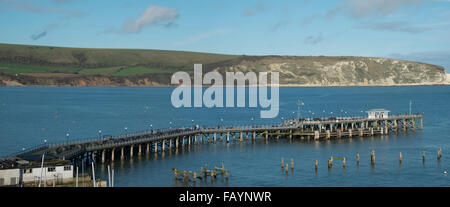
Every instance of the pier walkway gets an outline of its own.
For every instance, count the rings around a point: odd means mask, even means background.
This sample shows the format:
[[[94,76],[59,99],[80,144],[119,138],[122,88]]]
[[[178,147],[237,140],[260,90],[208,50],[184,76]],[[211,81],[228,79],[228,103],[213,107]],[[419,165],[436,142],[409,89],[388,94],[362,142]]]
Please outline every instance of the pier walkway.
[[[227,127],[189,128],[181,128],[166,130],[155,130],[119,136],[77,141],[54,143],[49,143],[31,148],[8,156],[9,159],[15,157],[27,160],[39,160],[44,153],[46,157],[52,157],[58,159],[72,160],[75,164],[81,160],[102,162],[113,161],[118,158],[122,159],[145,153],[156,153],[171,150],[175,150],[197,144],[240,142],[247,142],[250,138],[251,140],[262,139],[278,139],[285,138],[290,139],[313,140],[321,140],[382,135],[400,131],[414,131],[418,128],[423,128],[423,116],[419,114],[407,115],[391,115],[387,118],[347,117],[339,118],[333,117],[324,119],[322,118],[312,118],[295,120],[287,120],[277,125],[265,125],[238,127],[231,126]]]

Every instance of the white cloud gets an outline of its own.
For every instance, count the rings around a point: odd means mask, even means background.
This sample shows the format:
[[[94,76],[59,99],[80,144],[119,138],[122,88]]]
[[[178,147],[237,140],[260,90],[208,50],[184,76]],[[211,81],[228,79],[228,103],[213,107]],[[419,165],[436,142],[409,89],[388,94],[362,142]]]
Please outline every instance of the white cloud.
[[[145,27],[155,24],[164,22],[171,23],[176,19],[180,16],[179,15],[176,9],[162,7],[154,6],[149,6],[141,15],[136,21],[134,21],[130,19],[124,22],[124,24],[121,31],[125,33],[139,33]]]
[[[400,8],[433,0],[364,0],[366,1],[360,0],[344,0],[340,7],[342,9],[348,12],[345,12],[353,17],[357,18],[361,18],[366,17],[372,15],[381,16],[385,16],[393,13]]]

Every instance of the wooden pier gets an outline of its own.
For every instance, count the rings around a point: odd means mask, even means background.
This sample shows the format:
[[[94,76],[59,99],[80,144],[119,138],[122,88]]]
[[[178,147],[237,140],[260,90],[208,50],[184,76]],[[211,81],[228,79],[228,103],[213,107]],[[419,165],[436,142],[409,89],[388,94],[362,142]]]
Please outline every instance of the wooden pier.
[[[89,163],[93,161],[103,163],[117,159],[123,160],[127,157],[139,156],[143,154],[156,153],[161,153],[167,151],[176,150],[194,145],[206,144],[254,142],[258,139],[269,140],[289,139],[312,140],[324,140],[384,135],[395,133],[411,131],[412,132],[423,127],[423,122],[422,115],[417,114],[415,115],[391,115],[387,118],[348,117],[342,118],[331,118],[321,119],[317,118],[311,119],[301,119],[287,120],[280,124],[276,125],[266,125],[239,127],[230,126],[226,127],[192,128],[182,128],[167,130],[155,130],[151,132],[147,131],[115,137],[93,139],[52,144],[48,143],[10,156],[11,157],[19,157],[23,159],[42,156],[44,153],[60,159],[72,160],[75,165],[81,161],[85,161]]]

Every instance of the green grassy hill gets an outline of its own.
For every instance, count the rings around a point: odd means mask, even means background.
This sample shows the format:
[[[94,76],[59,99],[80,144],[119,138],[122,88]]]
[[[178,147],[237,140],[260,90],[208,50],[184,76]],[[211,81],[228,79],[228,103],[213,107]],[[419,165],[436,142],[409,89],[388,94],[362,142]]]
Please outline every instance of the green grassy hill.
[[[88,75],[123,76],[129,76],[145,74],[164,73],[172,73],[175,71],[192,71],[193,63],[211,64],[236,58],[239,56],[203,53],[176,51],[152,50],[128,49],[96,49],[74,48],[22,45],[4,44],[0,44],[0,73],[12,74],[35,73],[64,73]]]

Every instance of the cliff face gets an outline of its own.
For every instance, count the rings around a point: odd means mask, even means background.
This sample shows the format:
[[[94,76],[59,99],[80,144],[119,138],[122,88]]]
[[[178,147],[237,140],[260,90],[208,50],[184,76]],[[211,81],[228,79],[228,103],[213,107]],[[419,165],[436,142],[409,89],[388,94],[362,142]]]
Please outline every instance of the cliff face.
[[[222,73],[226,71],[239,71],[246,72],[250,71],[261,72],[279,72],[281,85],[329,86],[350,85],[415,85],[446,84],[447,75],[443,67],[428,64],[406,61],[381,58],[349,57],[271,57],[242,57],[239,61],[235,61],[231,64],[213,67],[213,70]]]

